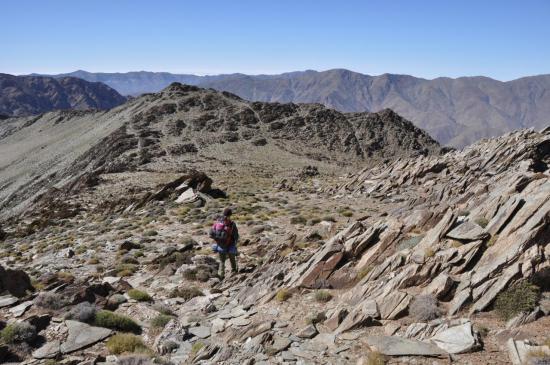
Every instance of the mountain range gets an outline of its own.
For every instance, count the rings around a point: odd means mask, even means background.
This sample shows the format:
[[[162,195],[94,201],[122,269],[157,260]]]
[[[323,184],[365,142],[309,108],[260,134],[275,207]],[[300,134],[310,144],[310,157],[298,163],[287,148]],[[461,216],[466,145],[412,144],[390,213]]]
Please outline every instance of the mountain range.
[[[134,95],[149,92],[156,92],[173,82],[178,82],[231,92],[245,99],[253,101],[307,103],[321,103],[328,107],[345,112],[364,111],[377,111],[390,108],[426,131],[440,143],[457,147],[462,147],[480,139],[499,135],[521,128],[543,129],[548,123],[550,112],[550,75],[532,76],[504,82],[485,77],[462,77],[454,79],[445,77],[429,80],[406,75],[387,74],[372,76],[341,69],[320,72],[314,71],[293,72],[276,75],[255,75],[233,74],[209,76],[147,72],[109,73],[93,73],[81,71],[54,76],[59,77],[69,76],[105,83],[125,95]]]
[[[97,82],[91,82],[75,77],[64,77],[60,78],[31,76],[17,76],[0,73],[0,115],[15,116],[31,115],[59,109],[74,109],[78,110],[91,109],[110,109],[125,102],[126,98],[110,87],[103,83]]]

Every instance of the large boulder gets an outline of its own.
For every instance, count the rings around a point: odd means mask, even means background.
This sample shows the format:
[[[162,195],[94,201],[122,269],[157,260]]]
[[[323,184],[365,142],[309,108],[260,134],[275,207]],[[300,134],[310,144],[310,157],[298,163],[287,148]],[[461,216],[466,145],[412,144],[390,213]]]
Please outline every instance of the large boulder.
[[[28,291],[34,291],[30,278],[23,270],[19,270],[5,269],[0,265],[0,293],[6,291],[12,295],[18,297],[22,297],[26,295]]]

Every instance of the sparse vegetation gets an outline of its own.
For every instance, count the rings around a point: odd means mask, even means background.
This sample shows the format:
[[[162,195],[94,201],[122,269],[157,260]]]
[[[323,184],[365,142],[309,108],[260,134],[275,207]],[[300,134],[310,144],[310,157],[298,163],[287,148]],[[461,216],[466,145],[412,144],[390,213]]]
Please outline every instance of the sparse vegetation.
[[[475,219],[474,222],[481,227],[484,228],[488,225],[489,221],[489,220],[483,217],[479,217]]]
[[[425,257],[429,258],[434,256],[435,254],[435,250],[433,248],[429,247],[430,248],[426,248],[424,252],[425,256]]]
[[[436,298],[430,295],[420,295],[415,298],[412,302],[409,308],[409,314],[415,319],[422,322],[426,322],[437,318],[441,315],[441,311],[438,307],[438,302]]]
[[[333,297],[331,293],[325,290],[320,290],[316,291],[314,296],[316,301],[319,302],[326,302],[330,301]]]
[[[205,347],[205,344],[203,342],[199,341],[198,341],[193,344],[191,349],[191,353],[193,357],[203,348]]]
[[[508,320],[522,312],[530,312],[535,308],[540,294],[540,291],[538,287],[526,281],[522,281],[502,292],[498,295],[495,301],[494,308],[501,319]]]
[[[204,296],[203,292],[199,289],[195,287],[191,287],[187,288],[176,288],[170,293],[170,297],[172,298],[179,297],[188,300],[198,296]]]
[[[292,217],[291,216],[290,222],[291,224],[296,225],[304,225],[307,223],[307,219],[304,217],[300,215]]]
[[[152,297],[147,293],[143,291],[136,289],[130,289],[127,293],[130,298],[138,301],[143,302],[152,301]]]
[[[56,293],[50,292],[42,292],[35,298],[34,303],[36,306],[48,309],[56,310],[62,308],[67,305],[66,299],[60,295]]]
[[[15,322],[7,325],[0,333],[0,338],[4,343],[8,344],[12,344],[26,342],[30,342],[34,340],[36,336],[36,328],[32,325],[27,322]]]
[[[372,269],[372,266],[369,266],[362,268],[357,275],[357,279],[359,280],[363,280],[362,279],[369,274]]]
[[[136,335],[128,334],[117,334],[107,339],[106,346],[110,353],[116,355],[126,353],[142,352],[141,353],[150,351],[144,343],[141,337]]]
[[[159,314],[151,320],[151,326],[155,328],[164,328],[172,318],[175,318],[172,316],[163,314]]]
[[[66,314],[65,319],[71,319],[76,320],[82,322],[90,322],[94,320],[97,310],[94,304],[87,302],[82,302],[74,307]]]
[[[283,288],[284,289],[280,289],[276,294],[276,300],[280,302],[284,302],[289,299],[292,295],[291,294],[287,289]]]
[[[94,320],[94,325],[96,326],[108,328],[125,332],[141,333],[141,328],[135,321],[128,317],[106,310],[101,310],[96,313]]]
[[[375,351],[372,351],[367,354],[366,363],[366,365],[384,365],[387,363],[387,359],[384,355],[379,352]]]
[[[315,325],[321,323],[323,323],[327,318],[326,314],[323,312],[318,312],[313,316],[306,318],[306,324],[310,324]]]

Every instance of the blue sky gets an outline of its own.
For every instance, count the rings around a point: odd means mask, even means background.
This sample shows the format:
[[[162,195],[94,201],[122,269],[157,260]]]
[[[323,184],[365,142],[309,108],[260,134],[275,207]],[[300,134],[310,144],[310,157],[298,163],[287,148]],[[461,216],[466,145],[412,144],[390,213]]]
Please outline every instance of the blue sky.
[[[486,75],[504,81],[527,75],[550,73],[550,0],[455,0],[395,0],[359,1],[287,0],[267,1],[231,0],[221,1],[59,0],[1,0],[0,72],[19,74],[32,73],[59,73],[83,69],[94,72],[121,72],[139,70],[208,74],[240,72],[253,74],[315,69],[345,68],[372,75],[387,73],[410,74],[421,77]]]

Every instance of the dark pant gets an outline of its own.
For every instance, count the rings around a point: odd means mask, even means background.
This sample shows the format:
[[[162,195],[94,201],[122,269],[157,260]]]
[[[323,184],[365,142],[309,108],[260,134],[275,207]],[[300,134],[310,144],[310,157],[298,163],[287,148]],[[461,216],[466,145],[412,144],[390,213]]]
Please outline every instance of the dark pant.
[[[237,262],[235,254],[229,253],[221,253],[220,251],[219,255],[220,263],[219,273],[218,273],[221,278],[224,278],[225,274],[225,262],[228,257],[229,257],[230,265],[231,263],[232,272],[235,273],[238,271]]]

